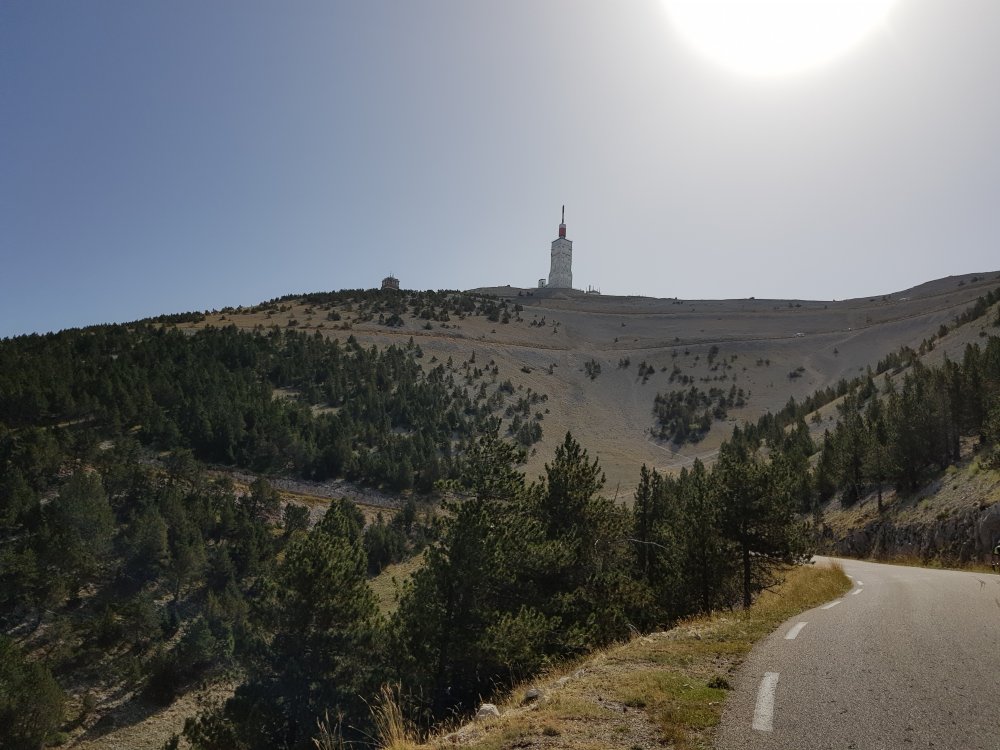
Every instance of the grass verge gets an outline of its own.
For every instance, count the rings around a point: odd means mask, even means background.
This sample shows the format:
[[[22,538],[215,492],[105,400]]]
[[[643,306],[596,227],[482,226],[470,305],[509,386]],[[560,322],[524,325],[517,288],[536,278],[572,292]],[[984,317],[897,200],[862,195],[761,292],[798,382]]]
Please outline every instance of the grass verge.
[[[789,617],[836,597],[850,589],[850,582],[839,565],[803,566],[790,571],[781,587],[763,594],[747,611],[716,614],[687,621],[669,631],[649,634],[593,654],[584,661],[547,674],[513,691],[500,706],[501,718],[466,725],[453,732],[430,739],[423,748],[441,748],[461,745],[484,750],[506,750],[510,748],[570,748],[577,750],[620,748],[635,750],[709,748],[734,673],[752,646]],[[541,700],[522,706],[524,692],[527,687],[541,688]],[[382,746],[397,750],[414,745],[395,738]]]

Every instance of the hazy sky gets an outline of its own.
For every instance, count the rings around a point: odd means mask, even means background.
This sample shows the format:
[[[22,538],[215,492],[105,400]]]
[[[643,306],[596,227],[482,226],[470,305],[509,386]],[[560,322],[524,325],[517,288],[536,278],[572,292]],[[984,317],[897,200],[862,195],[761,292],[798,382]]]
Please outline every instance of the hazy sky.
[[[760,297],[843,298],[890,292],[942,276],[1000,269],[1000,8],[999,0],[900,0],[882,28],[830,65],[790,77],[750,79],[718,66],[690,47],[672,27],[661,0],[368,0],[347,2],[85,1],[6,0],[0,4],[0,336],[256,302],[289,293],[373,286],[392,271],[406,288],[465,288],[501,284],[531,286],[547,274],[562,203],[574,249],[574,283],[608,293],[690,298]]]

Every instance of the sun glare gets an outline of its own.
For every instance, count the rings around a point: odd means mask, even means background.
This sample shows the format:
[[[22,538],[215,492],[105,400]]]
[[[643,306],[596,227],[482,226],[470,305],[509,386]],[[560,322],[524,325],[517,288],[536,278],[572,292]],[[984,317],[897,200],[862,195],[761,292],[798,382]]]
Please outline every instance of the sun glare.
[[[778,76],[798,73],[834,60],[853,47],[885,20],[897,0],[664,0],[669,17],[682,36],[699,51],[720,64],[741,74],[757,76]]]

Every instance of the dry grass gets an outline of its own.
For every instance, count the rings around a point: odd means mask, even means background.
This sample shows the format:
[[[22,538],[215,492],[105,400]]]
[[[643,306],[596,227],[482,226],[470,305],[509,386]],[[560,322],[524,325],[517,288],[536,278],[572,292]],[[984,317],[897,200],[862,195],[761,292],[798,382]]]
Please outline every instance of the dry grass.
[[[327,712],[322,720],[317,722],[317,736],[312,740],[317,750],[347,750],[347,744],[344,740],[340,728],[340,721],[332,722]]]
[[[421,553],[407,560],[386,567],[376,576],[370,580],[369,584],[376,596],[379,608],[383,615],[388,616],[396,610],[403,587],[412,575],[423,565],[425,553]]]
[[[793,569],[779,589],[763,593],[747,613],[742,614],[741,618],[755,636],[754,641],[775,629],[780,623],[799,612],[835,598],[849,589],[851,584],[839,562],[821,566],[804,566]]]
[[[764,593],[749,610],[692,619],[669,631],[637,637],[627,643],[600,651],[583,661],[516,688],[501,706],[502,718],[490,722],[469,724],[451,733],[434,737],[423,748],[436,748],[465,745],[481,750],[507,750],[511,748],[625,748],[639,750],[667,747],[682,749],[710,748],[714,729],[720,718],[733,673],[754,644],[792,615],[837,597],[851,587],[839,564],[828,567],[803,566],[789,571],[784,583],[775,591]],[[522,694],[529,685],[542,688],[543,697],[539,702],[522,706]]]
[[[400,704],[400,685],[383,685],[372,707],[372,711],[378,747],[384,750],[411,750],[417,747],[417,743],[413,739],[415,732],[405,719]]]

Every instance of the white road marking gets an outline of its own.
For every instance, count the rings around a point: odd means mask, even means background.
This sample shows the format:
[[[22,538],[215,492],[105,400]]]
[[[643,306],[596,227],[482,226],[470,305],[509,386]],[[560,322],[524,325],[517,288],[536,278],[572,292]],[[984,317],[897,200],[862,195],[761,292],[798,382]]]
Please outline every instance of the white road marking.
[[[836,600],[821,607],[821,609],[826,610],[830,609],[840,604],[844,600]]]
[[[785,637],[786,640],[794,640],[797,636],[805,626],[808,623],[804,621],[798,623],[791,628],[788,632]]]
[[[769,732],[773,731],[773,719],[775,690],[779,677],[779,673],[773,672],[766,672],[760,684],[752,724],[754,730]]]
[[[858,588],[852,592],[852,595],[856,595],[855,596],[863,592],[864,589],[862,588]]]
[[[863,586],[864,585],[862,581],[858,580],[856,580],[856,584],[859,586]]]

